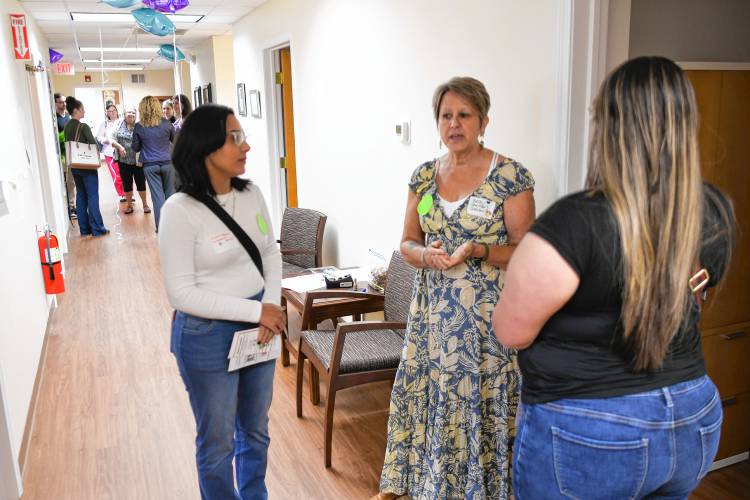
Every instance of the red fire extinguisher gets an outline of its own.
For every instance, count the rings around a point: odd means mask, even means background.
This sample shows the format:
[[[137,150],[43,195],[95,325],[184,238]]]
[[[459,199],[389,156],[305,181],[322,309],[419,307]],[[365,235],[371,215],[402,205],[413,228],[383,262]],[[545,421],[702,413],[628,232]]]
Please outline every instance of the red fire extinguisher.
[[[51,232],[49,227],[46,226],[43,235],[39,237],[38,244],[46,292],[48,294],[58,294],[64,292],[64,279],[62,273],[62,266],[58,240],[57,236]]]

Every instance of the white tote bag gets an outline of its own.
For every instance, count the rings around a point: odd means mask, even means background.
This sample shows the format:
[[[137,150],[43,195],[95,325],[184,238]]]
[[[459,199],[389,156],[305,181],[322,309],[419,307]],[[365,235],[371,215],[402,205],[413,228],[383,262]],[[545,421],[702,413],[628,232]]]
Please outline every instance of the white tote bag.
[[[99,154],[98,146],[95,144],[90,144],[78,142],[81,125],[79,122],[74,141],[65,141],[66,161],[68,166],[74,168],[95,170],[99,168],[101,164]]]

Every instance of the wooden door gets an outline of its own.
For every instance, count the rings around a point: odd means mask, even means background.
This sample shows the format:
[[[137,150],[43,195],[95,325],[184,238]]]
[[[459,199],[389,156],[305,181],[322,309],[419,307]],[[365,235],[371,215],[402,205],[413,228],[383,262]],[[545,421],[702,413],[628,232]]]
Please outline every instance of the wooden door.
[[[701,324],[703,350],[707,371],[718,387],[724,408],[724,422],[722,426],[722,438],[716,459],[723,459],[750,450],[750,433],[747,426],[747,417],[750,413],[750,370],[747,365],[750,358],[750,174],[750,71],[695,71],[687,72],[693,84],[700,114],[699,140],[701,151],[701,166],[704,179],[714,184],[730,197],[734,205],[738,232],[732,261],[721,286],[709,292],[709,297],[703,308]]]
[[[292,207],[298,207],[297,182],[294,126],[292,81],[291,56],[289,47],[285,47],[279,51],[281,66],[281,72],[277,76],[277,82],[280,84],[282,93],[282,108],[284,143],[284,155],[280,160],[281,169],[284,169],[286,174],[287,206]]]

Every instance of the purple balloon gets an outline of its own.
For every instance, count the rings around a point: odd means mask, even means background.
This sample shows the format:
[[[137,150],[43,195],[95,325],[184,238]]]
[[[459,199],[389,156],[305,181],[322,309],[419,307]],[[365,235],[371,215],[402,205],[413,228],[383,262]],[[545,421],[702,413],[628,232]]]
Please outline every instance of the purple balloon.
[[[62,59],[64,56],[63,54],[55,50],[50,48],[49,51],[49,55],[50,63],[53,64]]]
[[[143,0],[143,4],[150,8],[161,12],[168,13],[173,13],[186,7],[189,5],[189,0]]]

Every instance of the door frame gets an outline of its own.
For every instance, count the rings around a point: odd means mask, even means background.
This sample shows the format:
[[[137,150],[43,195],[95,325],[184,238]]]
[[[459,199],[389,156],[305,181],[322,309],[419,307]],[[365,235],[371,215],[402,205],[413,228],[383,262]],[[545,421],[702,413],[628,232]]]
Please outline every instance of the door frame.
[[[269,176],[272,204],[272,212],[277,222],[274,227],[279,228],[287,202],[287,196],[279,165],[279,159],[285,151],[283,127],[283,97],[279,87],[276,83],[275,78],[276,72],[281,70],[278,56],[279,51],[285,48],[291,49],[290,36],[283,36],[277,41],[267,44],[263,52],[263,68],[264,72],[265,100],[264,106],[267,111],[267,118],[266,122],[268,142]]]

